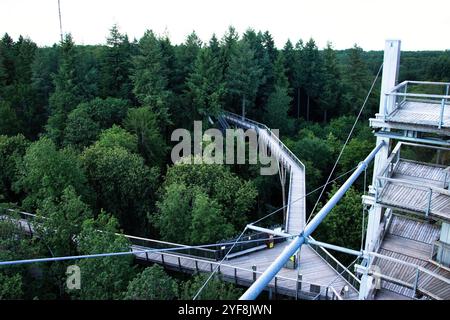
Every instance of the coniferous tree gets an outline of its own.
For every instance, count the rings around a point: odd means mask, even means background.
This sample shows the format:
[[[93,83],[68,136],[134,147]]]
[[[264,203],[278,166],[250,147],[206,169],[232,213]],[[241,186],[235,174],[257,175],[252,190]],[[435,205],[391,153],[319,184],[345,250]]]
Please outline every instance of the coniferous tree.
[[[132,86],[130,78],[131,60],[131,45],[128,39],[128,36],[120,33],[117,25],[114,24],[107,39],[107,45],[104,50],[104,56],[101,68],[101,88],[103,97],[113,97],[132,100],[131,92]]]
[[[367,93],[369,87],[370,77],[369,71],[367,65],[363,60],[361,55],[363,50],[356,45],[349,52],[347,67],[343,75],[343,83],[345,90],[343,96],[343,105],[346,111],[350,114],[355,114],[359,109],[361,107]]]
[[[55,90],[50,97],[49,103],[50,115],[46,128],[47,134],[57,145],[61,145],[63,140],[63,134],[66,124],[66,120],[69,113],[77,106],[81,99],[76,68],[78,63],[76,52],[75,45],[70,34],[65,36],[64,40],[61,44],[61,54],[59,67],[54,79]]]
[[[323,53],[323,88],[322,92],[320,96],[320,106],[323,112],[323,121],[327,123],[327,116],[329,111],[333,110],[338,106],[338,102],[340,94],[340,74],[337,60],[336,55],[330,43],[328,43],[326,48]]]
[[[319,51],[314,40],[310,39],[303,48],[300,61],[301,69],[300,79],[303,86],[307,95],[306,120],[309,121],[310,115],[310,108],[311,100],[315,99],[318,97],[321,86],[321,58],[319,54]]]
[[[157,116],[162,128],[164,128],[171,123],[169,107],[171,92],[168,88],[168,80],[166,67],[163,58],[163,54],[160,42],[152,31],[147,30],[139,42],[139,54],[134,57],[133,64],[134,68],[131,78],[134,86],[133,91],[139,101],[142,105],[150,108]]]
[[[230,58],[229,64],[225,76],[225,82],[228,105],[235,111],[244,115],[253,107],[259,85],[261,81],[262,69],[259,67],[254,55],[254,51],[249,47],[248,43],[244,41],[240,41]]]
[[[280,54],[277,59],[274,66],[275,79],[273,92],[270,95],[268,100],[267,109],[264,118],[265,122],[270,128],[279,129],[281,133],[285,134],[290,133],[293,127],[293,121],[289,117],[288,113],[291,102],[291,98],[289,95],[289,84],[284,65],[284,60],[283,55]]]
[[[223,105],[223,98],[225,91],[222,79],[222,71],[218,59],[213,54],[212,49],[208,48],[204,48],[199,54],[196,60],[193,72],[190,75],[187,81],[188,95],[192,104],[192,117],[199,116],[205,119],[209,116],[217,116],[222,111]]]

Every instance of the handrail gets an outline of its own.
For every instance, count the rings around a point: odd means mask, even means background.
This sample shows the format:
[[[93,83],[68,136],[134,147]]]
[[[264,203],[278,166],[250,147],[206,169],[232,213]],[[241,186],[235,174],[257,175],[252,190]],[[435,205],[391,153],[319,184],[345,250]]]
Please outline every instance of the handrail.
[[[409,81],[405,81],[391,88],[391,91],[384,93],[386,98],[384,102],[384,118],[387,122],[393,113],[407,102],[407,99],[410,98],[409,101],[421,101],[423,102],[440,104],[439,118],[436,122],[439,129],[441,129],[444,124],[446,124],[447,120],[444,121],[444,110],[449,104],[450,94],[450,83],[442,82]],[[445,90],[445,94],[434,94],[407,92],[411,85],[439,86],[443,86]],[[400,101],[398,97],[403,97]],[[418,98],[420,99],[413,99]]]
[[[296,162],[301,166],[304,171],[305,167],[305,166],[298,158],[277,136],[273,134],[271,129],[264,124],[258,122],[247,118],[243,119],[242,116],[236,114],[228,111],[227,112],[226,110],[225,115],[229,117],[234,118],[233,120],[240,122],[247,122],[257,127],[265,130],[269,132],[271,137],[279,144],[283,151],[284,151]]]
[[[386,162],[385,166],[381,169],[380,174],[377,175],[377,179],[386,180],[391,177],[390,173],[395,173],[395,167],[400,160],[407,161],[415,161],[413,160],[405,159],[400,157],[401,148],[404,146],[409,146],[421,148],[432,149],[437,150],[450,151],[450,149],[444,147],[423,145],[421,144],[405,142],[398,142],[394,149],[392,151]],[[414,183],[406,180],[398,179],[394,179],[400,181],[406,181],[410,184]],[[432,188],[437,188],[437,191],[441,192],[441,188],[434,187]],[[430,179],[429,180],[437,181],[441,182],[442,180]],[[434,164],[428,164],[431,166],[437,166]],[[421,163],[427,166],[427,163]],[[447,181],[442,181],[445,185],[446,182]],[[425,187],[421,183],[420,186]],[[427,184],[427,189],[429,189],[428,186]],[[395,160],[395,165],[393,164]]]
[[[441,95],[433,94],[415,93],[410,93],[394,92],[390,92],[392,93],[387,93],[387,95],[398,96],[409,97],[426,98],[445,99],[450,99],[450,95]]]
[[[321,246],[317,246],[309,243],[309,246],[316,252],[321,256],[322,256],[316,249],[316,247],[320,248],[325,254],[327,256],[335,263],[345,271],[351,278],[358,283],[358,286],[361,282],[361,280],[356,277],[353,273],[338,260],[327,250]],[[312,236],[309,236],[310,239],[315,240]],[[353,287],[355,287],[353,284],[348,281]]]
[[[446,283],[450,285],[450,279],[444,277],[421,266],[416,264],[391,257],[379,253],[373,252],[367,252],[367,255],[390,261],[410,267],[414,268],[433,277]]]
[[[206,262],[211,265],[218,266],[222,268],[227,267],[229,268],[261,275],[263,272],[261,271],[240,267],[233,265],[212,261],[206,261],[202,259],[188,256],[184,256],[181,258],[193,261],[202,262]],[[296,282],[301,282],[299,283],[313,285],[326,288],[332,291],[340,301],[342,298],[333,286],[328,286],[322,285],[315,283],[306,281],[279,275],[275,276],[278,279]],[[169,256],[176,258],[180,257],[175,254],[164,252],[151,253],[160,255]]]
[[[290,211],[292,199],[292,184],[293,174],[291,170],[290,174],[289,185],[288,199],[286,215],[286,221],[285,228],[286,232],[288,231],[288,227]]]
[[[408,180],[401,179],[397,179],[379,176],[377,179],[384,180],[392,183],[401,184],[406,184],[411,185],[420,189],[426,190],[430,190],[431,189],[433,191],[441,194],[450,196],[450,190],[448,190],[431,185],[425,185],[415,182]]]

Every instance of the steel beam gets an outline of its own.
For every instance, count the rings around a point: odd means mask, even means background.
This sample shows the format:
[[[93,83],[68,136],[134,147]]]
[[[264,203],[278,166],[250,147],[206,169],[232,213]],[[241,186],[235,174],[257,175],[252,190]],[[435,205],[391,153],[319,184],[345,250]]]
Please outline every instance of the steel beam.
[[[288,238],[293,237],[293,235],[281,231],[277,231],[270,229],[260,227],[250,224],[246,226],[247,228],[252,230],[264,233],[266,233],[282,237],[284,237]]]

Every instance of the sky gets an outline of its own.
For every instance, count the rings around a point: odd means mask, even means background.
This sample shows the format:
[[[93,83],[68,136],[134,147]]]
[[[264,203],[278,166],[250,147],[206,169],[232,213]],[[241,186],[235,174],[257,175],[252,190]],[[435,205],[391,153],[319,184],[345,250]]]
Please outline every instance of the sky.
[[[335,49],[345,49],[357,44],[366,50],[383,50],[385,39],[400,39],[402,43],[402,50],[443,50],[450,49],[450,0],[283,0],[117,0],[61,0],[63,32],[70,32],[77,44],[105,44],[108,31],[114,23],[118,25],[122,33],[127,33],[130,39],[142,37],[146,29],[151,29],[158,34],[163,35],[168,34],[173,44],[182,43],[188,34],[194,30],[203,41],[207,42],[214,32],[220,39],[230,24],[241,34],[248,28],[258,30],[269,30],[280,49],[289,38],[294,43],[300,39],[307,40],[312,37],[321,49],[331,40]],[[0,0],[0,34],[7,32],[15,39],[20,35],[28,36],[40,46],[51,45],[60,39],[57,0]]]

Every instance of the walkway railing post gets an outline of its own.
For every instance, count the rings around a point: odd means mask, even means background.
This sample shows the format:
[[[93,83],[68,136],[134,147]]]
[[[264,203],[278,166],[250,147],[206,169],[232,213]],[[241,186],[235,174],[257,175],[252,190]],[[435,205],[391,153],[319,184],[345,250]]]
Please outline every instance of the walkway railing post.
[[[298,273],[297,275],[296,290],[296,300],[298,300],[299,294],[298,295],[299,291],[300,290],[302,289],[302,283],[301,285],[302,278],[302,274]]]
[[[277,295],[277,291],[278,283],[277,285],[278,279],[275,275],[274,282],[274,291],[275,295]]]
[[[180,256],[179,258],[178,256],[178,261],[179,271],[182,271],[181,262]]]
[[[257,281],[256,280],[256,272],[257,268],[256,265],[254,265],[252,266],[253,274],[253,282]]]
[[[431,208],[432,194],[432,190],[430,187],[428,195],[428,201],[426,211],[426,217],[427,215],[427,218],[430,213]]]

